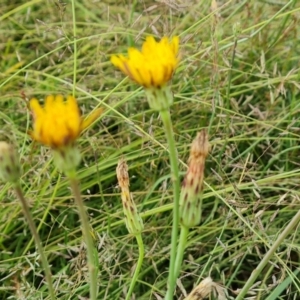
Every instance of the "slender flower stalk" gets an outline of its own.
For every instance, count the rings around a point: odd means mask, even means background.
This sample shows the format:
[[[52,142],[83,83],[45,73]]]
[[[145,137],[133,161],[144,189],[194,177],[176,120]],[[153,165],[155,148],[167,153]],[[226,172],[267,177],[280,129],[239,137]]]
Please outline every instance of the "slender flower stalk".
[[[180,232],[179,243],[177,249],[175,265],[174,273],[177,279],[178,275],[179,276],[183,259],[184,252],[186,248],[187,241],[189,232],[189,228],[183,225],[181,225]]]
[[[20,201],[24,215],[27,220],[30,230],[35,242],[41,261],[45,274],[46,281],[48,285],[48,289],[50,296],[51,300],[56,300],[54,288],[52,282],[52,276],[47,258],[44,251],[38,232],[35,225],[31,214],[26,200],[23,193],[19,180],[21,175],[21,171],[17,155],[15,149],[10,145],[5,142],[0,142],[0,179],[12,183],[14,189],[16,194]]]
[[[79,216],[81,221],[82,229],[83,236],[86,244],[88,264],[89,271],[90,293],[90,300],[97,300],[98,290],[97,278],[98,276],[98,266],[99,266],[97,249],[95,247],[93,242],[92,233],[89,222],[86,210],[85,209],[81,195],[78,182],[76,178],[76,174],[75,170],[66,173],[69,179],[71,188],[72,189]]]
[[[139,256],[136,268],[132,279],[130,285],[129,289],[126,296],[126,300],[129,300],[133,291],[135,285],[139,275],[144,258],[144,244],[142,238],[142,232],[144,228],[142,220],[139,214],[136,206],[134,202],[130,193],[129,186],[129,182],[128,167],[124,159],[120,159],[117,166],[116,171],[119,185],[122,191],[121,197],[122,199],[123,209],[125,217],[125,222],[128,230],[131,234],[135,236],[138,244],[139,252]]]
[[[30,100],[30,107],[32,111],[34,121],[33,128],[31,135],[33,139],[49,147],[53,150],[54,161],[57,167],[68,176],[72,190],[74,195],[75,201],[81,221],[83,236],[86,244],[87,250],[90,286],[90,300],[96,300],[98,293],[97,279],[98,267],[98,255],[93,242],[88,218],[81,196],[78,182],[76,178],[76,168],[80,162],[81,156],[79,151],[75,144],[76,140],[84,129],[86,128],[100,116],[102,109],[97,109],[86,119],[82,119],[76,99],[72,96],[68,96],[65,102],[63,95],[50,95],[46,97],[44,108],[39,104],[38,100],[34,98]]]
[[[179,196],[180,192],[179,181],[179,177],[178,158],[170,114],[169,109],[173,103],[173,95],[171,89],[167,84],[172,78],[179,61],[178,55],[179,45],[179,39],[176,35],[170,41],[167,37],[163,37],[158,43],[152,36],[148,36],[140,51],[135,48],[128,48],[128,57],[121,55],[112,55],[111,62],[134,81],[144,87],[148,102],[150,107],[160,113],[167,139],[169,148],[169,154],[171,169],[171,178],[173,186],[173,195],[174,199],[173,214],[172,237],[171,245],[170,264],[168,280],[168,291],[165,299],[172,300],[176,284],[175,267],[179,221]]]
[[[202,200],[203,182],[205,165],[205,161],[208,154],[210,146],[209,147],[208,136],[206,130],[202,130],[197,135],[197,136],[192,143],[189,160],[188,170],[182,185],[180,199],[180,215],[181,227],[180,240],[177,253],[176,260],[175,273],[176,277],[179,275],[181,267],[184,252],[186,245],[189,229],[199,224],[201,220],[202,210]]]
[[[173,300],[173,294],[175,289],[177,276],[175,270],[176,263],[177,245],[178,234],[179,220],[179,199],[180,193],[179,176],[178,157],[177,152],[172,125],[170,113],[166,110],[161,112],[161,116],[164,126],[169,148],[169,154],[171,169],[171,177],[173,185],[173,195],[174,199],[173,210],[173,219],[171,241],[171,249],[169,270],[168,281],[168,288],[167,293],[165,297],[166,300]]]

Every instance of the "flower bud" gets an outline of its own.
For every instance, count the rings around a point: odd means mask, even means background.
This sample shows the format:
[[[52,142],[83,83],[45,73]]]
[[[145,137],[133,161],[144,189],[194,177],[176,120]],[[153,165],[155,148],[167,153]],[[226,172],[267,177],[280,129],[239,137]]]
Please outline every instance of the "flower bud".
[[[119,185],[122,191],[121,197],[122,197],[123,208],[125,216],[125,220],[126,226],[129,232],[130,233],[135,235],[142,232],[143,228],[143,222],[139,214],[136,206],[134,202],[130,193],[129,186],[128,166],[123,158],[118,163],[117,169],[116,169]]]
[[[203,300],[208,298],[210,294],[214,294],[214,299],[222,300],[226,300],[225,288],[224,288],[220,285],[212,280],[211,277],[206,277],[201,281],[199,285],[196,286],[193,290],[184,300]]]
[[[170,109],[168,108],[172,106],[174,100],[173,99],[173,94],[170,88],[171,87],[166,85],[160,88],[149,88],[145,89],[145,91],[150,108],[151,108],[157,111],[160,111]]]
[[[191,151],[190,153],[188,170],[183,182],[181,191],[180,200],[180,217],[182,225],[187,227],[191,227],[195,226],[199,224],[201,219],[202,194],[203,188],[203,182],[205,163],[205,159],[209,152],[209,145],[208,138],[206,130],[202,130],[202,131],[198,133],[191,146]]]
[[[54,162],[57,168],[61,171],[67,174],[71,171],[74,171],[75,169],[79,164],[81,159],[81,155],[79,149],[74,145],[70,145],[70,146],[59,149],[54,149],[53,152],[53,156]]]
[[[19,180],[21,173],[21,171],[18,156],[13,146],[5,142],[1,141],[0,142],[0,179],[7,182],[15,183]]]

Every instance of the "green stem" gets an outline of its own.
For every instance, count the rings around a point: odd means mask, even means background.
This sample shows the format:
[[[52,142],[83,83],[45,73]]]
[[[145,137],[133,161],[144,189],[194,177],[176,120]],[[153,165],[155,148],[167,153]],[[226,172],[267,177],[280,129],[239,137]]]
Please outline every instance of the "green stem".
[[[98,292],[97,281],[97,273],[98,259],[97,250],[96,250],[93,242],[89,223],[87,214],[85,210],[83,202],[80,191],[78,182],[76,179],[76,175],[71,172],[67,174],[69,178],[71,187],[74,195],[76,206],[77,204],[78,211],[81,221],[83,236],[84,237],[87,249],[87,255],[89,272],[90,286],[90,300],[96,300]]]
[[[139,252],[139,256],[136,268],[132,279],[130,285],[129,290],[126,296],[126,299],[124,300],[129,300],[133,291],[135,284],[139,275],[144,258],[144,244],[142,239],[142,235],[140,233],[136,235],[136,239],[138,244]]]
[[[176,146],[172,127],[172,123],[170,114],[169,110],[161,110],[160,113],[162,121],[164,125],[169,148],[169,155],[171,167],[171,175],[173,187],[174,200],[173,209],[173,224],[172,229],[171,248],[170,261],[168,281],[168,288],[167,293],[165,297],[166,300],[172,300],[176,284],[175,265],[176,256],[177,250],[177,244],[179,221],[179,199],[180,193],[179,176],[178,159]]]
[[[23,211],[29,225],[30,230],[33,237],[35,241],[36,247],[37,247],[45,274],[46,280],[48,284],[48,288],[51,299],[54,300],[56,299],[54,290],[52,282],[52,276],[48,262],[43,249],[42,244],[35,225],[32,218],[30,211],[25,198],[23,194],[22,188],[20,186],[17,182],[14,186],[15,191],[21,203]]]
[[[184,253],[186,246],[189,230],[189,228],[185,226],[182,225],[181,227],[179,243],[176,257],[175,268],[175,277],[176,279],[179,275],[182,263]]]
[[[253,270],[249,278],[238,295],[236,299],[237,300],[241,300],[245,298],[245,296],[253,284],[257,277],[261,274],[263,269],[270,260],[277,248],[281,245],[283,241],[286,237],[300,221],[300,209],[290,222],[285,228],[274,243],[270,248],[261,261],[255,270]]]

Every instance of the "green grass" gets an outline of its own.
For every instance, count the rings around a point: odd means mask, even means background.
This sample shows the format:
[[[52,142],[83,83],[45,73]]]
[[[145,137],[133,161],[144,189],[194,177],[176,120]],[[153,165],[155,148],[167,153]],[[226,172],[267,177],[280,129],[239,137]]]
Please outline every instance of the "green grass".
[[[179,167],[182,178],[186,170],[190,143],[200,129],[208,128],[212,149],[206,163],[202,223],[190,231],[175,299],[180,299],[206,276],[227,288],[228,299],[234,299],[253,271],[300,208],[299,127],[299,21],[300,7],[298,1],[218,1],[218,12],[212,12],[210,1],[135,1],[80,1],[7,1],[3,0],[0,9],[0,139],[12,143],[18,149],[23,170],[21,182],[51,266],[58,299],[84,299],[90,294],[86,279],[88,272],[80,224],[67,178],[54,167],[50,150],[32,142],[28,134],[32,124],[26,101],[33,96],[42,99],[49,93],[75,94],[84,114],[88,114],[93,108],[103,106],[106,110],[102,118],[82,135],[78,143],[84,158],[77,172],[81,182],[81,192],[90,217],[99,254],[99,299],[125,299],[138,257],[138,248],[134,237],[128,234],[123,218],[122,205],[115,172],[118,160],[123,155],[128,161],[132,194],[143,217],[144,228],[145,260],[131,299],[163,299],[166,292],[169,262],[172,219],[172,187],[166,137],[158,113],[149,108],[143,90],[123,76],[109,61],[111,54],[126,53],[129,44],[140,47],[146,36],[151,34],[157,37],[179,35],[181,61],[172,82],[175,101],[171,112],[179,158]],[[30,232],[18,201],[9,184],[0,183],[0,299],[49,299],[46,285],[42,284],[43,272]],[[281,244],[257,278],[247,297],[251,299],[299,299],[300,235],[297,226]]]

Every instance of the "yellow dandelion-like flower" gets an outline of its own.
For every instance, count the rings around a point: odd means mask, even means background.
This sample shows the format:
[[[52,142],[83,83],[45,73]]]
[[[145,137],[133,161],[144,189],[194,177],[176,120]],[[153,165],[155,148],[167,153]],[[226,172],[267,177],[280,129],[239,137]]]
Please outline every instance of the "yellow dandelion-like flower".
[[[121,55],[113,55],[111,58],[111,62],[134,81],[146,88],[159,88],[163,86],[171,79],[178,64],[179,36],[174,36],[170,42],[168,37],[164,37],[157,43],[153,36],[149,36],[144,43],[141,52],[135,48],[128,48],[128,57]]]
[[[38,100],[34,98],[30,100],[30,108],[33,114],[34,123],[31,135],[33,139],[41,143],[54,149],[59,149],[70,145],[78,138],[82,131],[92,123],[102,113],[102,109],[96,109],[85,121],[82,117],[76,100],[73,96],[68,96],[65,102],[62,95],[50,95],[46,97],[44,108],[39,104]]]

